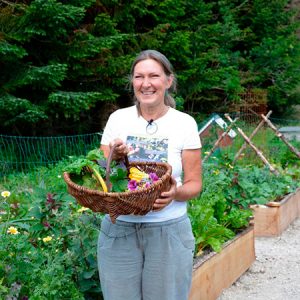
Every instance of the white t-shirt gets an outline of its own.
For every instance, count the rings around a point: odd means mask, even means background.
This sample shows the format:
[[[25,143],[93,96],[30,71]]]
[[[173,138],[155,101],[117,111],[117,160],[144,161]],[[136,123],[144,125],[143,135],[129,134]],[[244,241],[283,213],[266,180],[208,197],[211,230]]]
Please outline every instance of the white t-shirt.
[[[132,151],[128,156],[129,160],[166,161],[172,166],[172,175],[176,180],[179,187],[182,183],[182,165],[181,156],[182,150],[189,149],[197,149],[201,148],[201,143],[196,122],[191,116],[170,107],[164,116],[154,121],[157,127],[157,131],[152,134],[148,134],[146,130],[148,123],[143,117],[138,115],[136,105],[131,107],[120,109],[111,114],[105,127],[100,144],[107,145],[114,139],[119,138],[125,142],[129,146]],[[144,216],[130,215],[123,215],[118,217],[118,220],[133,222],[159,222],[177,218],[185,214],[187,209],[186,201],[181,202],[174,200],[162,210],[157,212],[150,212]]]

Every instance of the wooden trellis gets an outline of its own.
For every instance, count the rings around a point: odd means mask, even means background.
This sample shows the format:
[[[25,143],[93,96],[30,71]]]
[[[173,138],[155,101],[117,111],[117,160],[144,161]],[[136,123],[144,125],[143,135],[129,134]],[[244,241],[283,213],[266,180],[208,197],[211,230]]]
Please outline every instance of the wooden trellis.
[[[231,123],[226,129],[219,137],[215,143],[212,148],[203,159],[202,162],[204,163],[212,154],[215,150],[220,144],[221,142],[230,131],[234,125],[238,118],[235,118],[235,120],[231,122]]]
[[[260,129],[265,123],[265,120],[262,120],[255,129],[249,137],[250,141],[253,138]],[[239,158],[242,153],[246,148],[247,147],[247,143],[245,142],[237,153],[234,158],[234,159],[233,163],[234,162]],[[269,111],[267,115],[266,114],[266,118],[269,118],[270,114],[271,116],[272,111]]]
[[[269,167],[270,171],[276,175],[279,175],[279,173],[268,161],[261,151],[252,143],[250,138],[244,133],[242,129],[237,126],[236,127],[237,131],[238,131],[248,145],[254,150],[258,157],[262,160],[265,165]],[[225,113],[225,117],[231,122],[233,122],[233,121],[229,115]],[[258,131],[257,129],[256,133]],[[254,137],[253,133],[252,134]]]
[[[241,128],[236,125],[238,118],[232,119],[229,114],[225,114],[225,118],[226,117],[230,123],[229,125],[223,133],[217,140],[211,149],[203,159],[203,163],[209,158],[221,142],[232,128],[235,128],[241,136],[245,141],[239,150],[236,154],[234,158],[233,163],[237,160],[248,145],[253,149],[256,154],[262,161],[270,170],[273,174],[278,175],[279,173],[269,162],[263,154],[261,150],[256,147],[251,140],[262,127],[265,124],[269,126],[275,133],[276,136],[281,139],[296,156],[300,159],[300,152],[292,145],[289,142],[282,133],[281,134],[274,124],[268,119],[272,112],[273,111],[269,111],[266,116],[263,114],[259,115],[262,119],[258,125],[254,130],[249,137],[245,134]]]

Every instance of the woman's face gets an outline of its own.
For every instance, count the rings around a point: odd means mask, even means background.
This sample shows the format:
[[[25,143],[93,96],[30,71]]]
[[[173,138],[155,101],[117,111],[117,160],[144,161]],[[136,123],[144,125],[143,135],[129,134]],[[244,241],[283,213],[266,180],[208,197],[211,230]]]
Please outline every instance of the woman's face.
[[[164,102],[165,91],[171,86],[173,80],[173,76],[167,76],[164,71],[162,66],[156,61],[152,59],[147,59],[142,61],[141,61],[136,64],[133,73],[133,87],[135,95],[137,99],[141,105],[156,105]]]

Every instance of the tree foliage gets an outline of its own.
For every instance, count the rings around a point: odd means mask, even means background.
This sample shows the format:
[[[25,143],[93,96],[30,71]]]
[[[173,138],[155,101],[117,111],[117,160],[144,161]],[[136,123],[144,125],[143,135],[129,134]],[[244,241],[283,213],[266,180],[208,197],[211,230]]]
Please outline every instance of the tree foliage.
[[[177,93],[178,101],[184,100],[183,107],[186,111],[211,113],[239,101],[239,95],[242,91],[255,88],[268,90],[269,107],[278,112],[284,111],[289,105],[300,102],[299,91],[299,61],[300,55],[299,40],[296,34],[299,25],[295,17],[297,13],[287,8],[289,1],[285,0],[268,1],[256,0],[251,1],[239,0],[207,1],[159,0],[116,0],[112,1],[102,0],[37,0],[31,1],[23,0],[14,2],[4,1],[0,3],[0,115],[2,132],[21,135],[71,134],[102,130],[100,120],[105,119],[110,105],[124,106],[129,104],[131,93],[127,88],[127,78],[132,60],[139,51],[146,49],[156,49],[164,53],[171,61],[177,74],[179,86]]]

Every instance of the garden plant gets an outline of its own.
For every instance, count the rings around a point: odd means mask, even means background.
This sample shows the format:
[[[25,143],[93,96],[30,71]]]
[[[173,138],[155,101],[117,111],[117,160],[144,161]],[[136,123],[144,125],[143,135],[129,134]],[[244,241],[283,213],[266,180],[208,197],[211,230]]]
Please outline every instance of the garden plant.
[[[66,159],[52,166],[41,167],[26,173],[16,173],[6,176],[0,186],[1,193],[0,212],[0,231],[1,235],[0,252],[0,297],[17,297],[17,299],[102,299],[96,260],[96,247],[102,214],[93,212],[77,204],[76,200],[68,194],[62,175],[63,171],[70,165],[70,159]],[[263,204],[269,201],[275,201],[284,195],[294,191],[299,185],[299,173],[296,160],[287,161],[284,148],[281,144],[276,145],[282,154],[281,158],[277,156],[278,163],[281,167],[279,176],[270,173],[268,168],[255,164],[242,162],[232,165],[230,153],[225,150],[217,151],[203,167],[203,190],[200,196],[190,201],[188,212],[192,222],[193,230],[196,240],[196,248],[195,257],[200,256],[210,251],[220,252],[224,243],[231,239],[248,226],[252,215],[249,205],[258,203]]]

